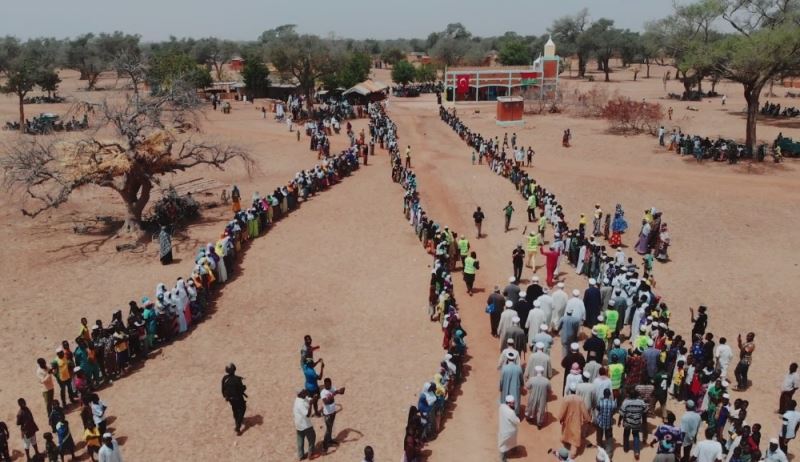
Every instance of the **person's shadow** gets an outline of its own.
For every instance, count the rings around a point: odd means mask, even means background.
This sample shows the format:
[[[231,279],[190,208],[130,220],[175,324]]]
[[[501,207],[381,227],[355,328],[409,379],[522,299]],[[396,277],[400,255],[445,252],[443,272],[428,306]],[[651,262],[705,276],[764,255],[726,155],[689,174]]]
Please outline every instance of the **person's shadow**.
[[[264,420],[262,415],[258,414],[256,415],[250,416],[243,418],[243,423],[242,434],[244,433],[252,427],[259,426],[263,425]]]

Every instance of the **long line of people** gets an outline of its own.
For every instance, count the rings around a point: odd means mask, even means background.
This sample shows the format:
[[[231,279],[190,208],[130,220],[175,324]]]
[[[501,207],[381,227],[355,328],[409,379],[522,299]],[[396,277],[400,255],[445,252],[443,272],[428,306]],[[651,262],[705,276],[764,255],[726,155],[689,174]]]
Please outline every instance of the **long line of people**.
[[[49,361],[43,358],[37,359],[37,377],[43,393],[46,415],[59,439],[56,448],[59,455],[73,454],[74,449],[64,414],[71,404],[83,403],[81,414],[89,453],[94,461],[94,453],[102,450],[101,441],[109,440],[109,451],[118,451],[117,444],[99,423],[105,420],[105,404],[100,405],[97,393],[103,386],[121,378],[133,367],[143,364],[153,350],[166,345],[188,333],[194,325],[203,319],[211,307],[214,294],[235,272],[240,253],[246,249],[249,241],[265,234],[274,223],[298,208],[302,202],[334,185],[359,168],[358,150],[351,147],[334,156],[326,156],[314,168],[299,172],[288,182],[265,196],[255,192],[249,205],[243,209],[240,190],[234,185],[231,195],[233,218],[226,224],[217,241],[201,247],[195,255],[190,275],[185,278],[181,277],[170,287],[163,283],[158,284],[152,297],[144,296],[138,301],[130,301],[127,316],[120,310],[114,311],[108,324],[99,319],[92,324],[85,318],[81,319],[79,333],[72,343],[66,339],[58,346],[55,357]],[[23,432],[23,445],[27,454],[32,447],[39,454],[36,436],[38,430],[32,413],[21,398],[17,422]],[[168,238],[161,248],[162,263],[171,261],[171,243]],[[0,436],[0,449],[8,447],[7,437]],[[51,434],[46,434],[46,452],[53,443]],[[60,391],[60,402],[54,399],[56,383]]]
[[[425,248],[435,247],[436,251],[431,251],[433,262],[428,297],[429,301],[428,316],[439,324],[443,332],[442,347],[446,353],[438,365],[432,379],[424,383],[415,405],[410,406],[404,439],[404,462],[417,462],[421,460],[424,444],[436,437],[445,419],[448,399],[463,380],[463,370],[467,349],[465,338],[467,334],[461,323],[458,306],[453,290],[452,274],[457,260],[455,250],[457,235],[446,227],[441,227],[426,217],[419,199],[416,176],[411,168],[402,166],[397,140],[397,127],[386,114],[381,104],[370,105],[370,133],[372,142],[387,150],[391,156],[392,179],[405,189],[404,200],[404,214]]]

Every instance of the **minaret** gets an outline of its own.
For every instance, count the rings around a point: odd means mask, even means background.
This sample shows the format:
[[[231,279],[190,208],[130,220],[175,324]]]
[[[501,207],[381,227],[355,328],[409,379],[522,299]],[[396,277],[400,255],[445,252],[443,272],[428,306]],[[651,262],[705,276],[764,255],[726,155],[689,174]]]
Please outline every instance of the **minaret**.
[[[544,47],[544,57],[549,58],[555,57],[555,44],[552,40],[552,38],[550,35],[547,42]]]

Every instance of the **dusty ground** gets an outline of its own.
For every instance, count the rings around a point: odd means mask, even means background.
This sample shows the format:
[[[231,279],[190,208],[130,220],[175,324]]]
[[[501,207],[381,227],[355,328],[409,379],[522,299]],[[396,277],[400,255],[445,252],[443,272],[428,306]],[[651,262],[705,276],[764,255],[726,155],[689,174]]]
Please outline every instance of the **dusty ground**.
[[[101,392],[117,420],[113,424],[128,460],[292,460],[295,451],[291,411],[294,389],[302,384],[296,353],[304,334],[313,334],[335,382],[349,387],[337,425],[346,441],[329,460],[357,460],[365,443],[374,445],[381,461],[399,459],[405,413],[440,356],[438,332],[424,316],[429,261],[401,219],[401,189],[388,181],[388,161],[382,156],[342,184],[309,202],[250,248],[241,264],[241,274],[224,288],[215,313],[189,336],[166,349],[142,369]],[[525,127],[516,130],[521,144],[537,149],[532,175],[557,194],[572,219],[599,201],[607,211],[622,202],[635,235],[640,212],[651,205],[663,210],[672,234],[671,263],[657,266],[658,289],[672,306],[676,325],[688,327],[688,306],[710,305],[710,331],[733,340],[737,332],[754,329],[758,346],[752,370],[750,421],[763,423],[765,438],[777,431],[777,387],[788,362],[796,360],[796,351],[785,346],[800,325],[791,315],[792,283],[799,275],[793,236],[800,222],[793,210],[800,191],[796,162],[757,165],[697,164],[661,150],[652,136],[622,137],[608,134],[604,122],[560,115],[529,117]],[[116,252],[113,246],[125,241],[102,229],[89,236],[73,234],[71,227],[97,215],[120,215],[121,203],[106,191],[91,188],[54,213],[32,220],[20,216],[15,198],[3,193],[0,241],[6,257],[0,276],[6,283],[0,296],[7,328],[0,339],[4,377],[0,384],[0,418],[13,423],[16,397],[27,397],[41,428],[46,424],[34,373],[35,357],[49,356],[58,341],[76,336],[79,317],[108,319],[111,312],[186,273],[195,248],[216,236],[229,213],[225,206],[204,210],[203,219],[176,240],[176,259],[185,261],[164,268],[158,262],[153,244],[132,252]],[[400,127],[401,144],[411,144],[426,207],[433,216],[458,231],[471,231],[471,213],[477,204],[487,210],[486,239],[471,240],[482,262],[476,285],[487,290],[511,275],[510,250],[521,239],[522,215],[516,215],[513,233],[503,234],[500,209],[507,199],[524,208],[512,186],[483,167],[470,165],[468,149],[439,119],[432,96],[406,101],[392,99],[389,112]],[[469,300],[459,279],[457,284],[471,347],[472,371],[443,434],[430,445],[433,460],[487,461],[496,458],[497,347],[483,310],[486,291]],[[210,112],[205,127],[211,136],[230,139],[251,148],[259,168],[249,179],[237,164],[223,171],[195,170],[169,179],[177,183],[204,176],[239,186],[245,198],[256,190],[265,192],[316,161],[316,156],[278,124],[264,121],[252,105],[235,104],[231,116]],[[733,136],[743,133],[743,119],[735,112],[745,105],[736,85],[722,83],[718,91],[728,94],[728,106],[720,108],[719,101],[696,103],[699,113],[675,103],[675,124],[692,133]],[[254,426],[238,439],[232,437],[230,412],[217,391],[224,363],[236,361],[251,393],[249,420]],[[520,441],[528,460],[542,460],[548,447],[556,447],[559,428],[551,423],[540,433],[523,424]],[[635,98],[656,99],[664,95],[658,69],[652,79],[633,82],[627,73],[615,73],[609,86]],[[471,128],[502,137],[504,130],[494,125],[492,104],[457,106]],[[778,133],[799,137],[794,121],[759,125],[759,137],[769,141]],[[64,92],[78,100],[103,97],[108,94],[77,91],[79,83],[72,74],[64,82]],[[0,98],[0,121],[15,119],[15,99]],[[572,128],[574,148],[560,148],[561,130]],[[60,106],[27,106],[28,113],[66,111]],[[568,287],[584,288],[584,282],[568,274]],[[1,141],[14,142],[12,134],[0,131]],[[77,414],[70,415],[74,430],[80,429]],[[344,145],[344,137],[335,137],[334,148]],[[668,91],[679,92],[679,84],[671,81]],[[791,106],[794,100],[770,98]],[[314,420],[321,439],[322,421]],[[22,447],[15,435],[11,446]]]

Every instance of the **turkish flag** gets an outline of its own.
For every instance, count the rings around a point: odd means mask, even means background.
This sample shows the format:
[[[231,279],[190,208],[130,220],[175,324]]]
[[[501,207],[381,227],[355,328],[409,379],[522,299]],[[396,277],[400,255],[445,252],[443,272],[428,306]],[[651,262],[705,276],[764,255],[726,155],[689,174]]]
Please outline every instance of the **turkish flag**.
[[[456,91],[457,94],[467,94],[469,91],[469,85],[470,77],[468,74],[456,75],[457,82]]]

